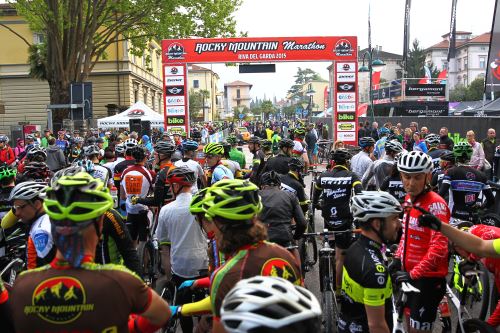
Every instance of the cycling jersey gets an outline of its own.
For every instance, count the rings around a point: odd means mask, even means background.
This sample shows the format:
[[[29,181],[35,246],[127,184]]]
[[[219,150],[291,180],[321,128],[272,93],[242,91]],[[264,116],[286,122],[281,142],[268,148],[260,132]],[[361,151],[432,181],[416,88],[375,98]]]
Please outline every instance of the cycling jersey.
[[[127,167],[135,164],[135,160],[130,156],[126,156],[125,159],[115,164],[113,172],[113,176],[114,184],[117,190],[118,201],[119,199],[120,201],[120,191],[121,191],[120,187],[121,177],[123,172]]]
[[[28,241],[26,249],[27,264],[27,268],[31,269],[45,265],[53,259],[55,255],[56,249],[51,233],[51,226],[49,217],[46,213],[36,218],[36,219],[31,225],[28,237]]]
[[[362,185],[365,190],[368,186],[373,177],[375,180],[375,184],[378,190],[387,176],[387,175],[392,173],[392,171],[394,164],[394,159],[386,154],[384,157],[370,164],[368,169],[365,172],[362,178]]]
[[[124,172],[123,171],[121,185],[125,192],[126,200],[126,207],[127,213],[136,214],[148,210],[148,207],[140,203],[132,204],[131,200],[132,196],[136,196],[142,198],[146,197],[152,190],[153,182],[156,175],[144,167],[145,166],[138,165],[129,166]]]
[[[433,147],[429,149],[427,153],[432,159],[434,166],[435,170],[437,168],[439,168],[440,157],[444,154],[450,153],[450,151],[445,149],[438,149]]]
[[[70,145],[68,141],[64,139],[63,140],[57,139],[56,140],[55,145],[58,146],[65,155],[67,154],[69,149]]]
[[[418,223],[418,218],[422,213],[415,208],[405,209],[403,220],[403,233],[395,256],[401,259],[404,270],[410,273],[411,279],[430,278],[445,278],[448,272],[448,240],[444,235],[429,228],[420,227]],[[412,204],[420,207],[428,211],[440,219],[442,223],[449,223],[450,215],[449,209],[444,199],[434,192],[430,191],[418,196]],[[408,194],[404,201],[411,202]]]
[[[289,163],[291,159],[291,157],[286,155],[282,153],[279,153],[279,154],[274,157],[273,157],[268,160],[267,161],[265,166],[263,172],[264,173],[268,171],[274,171],[280,174],[284,175],[288,173],[289,171]]]
[[[232,172],[225,166],[221,164],[221,161],[218,165],[211,169],[208,176],[211,180],[210,181],[211,185],[223,179],[234,179],[234,176]]]
[[[234,286],[238,281],[255,276],[273,276],[283,278],[297,285],[302,285],[302,279],[300,273],[300,268],[292,254],[283,248],[275,244],[263,241],[255,244],[245,246],[236,251],[232,257],[227,260],[225,264],[215,271],[211,278],[210,291],[212,306],[212,312],[214,316],[214,320],[220,320],[220,309],[225,296]]]
[[[360,152],[353,156],[351,160],[351,170],[357,175],[359,179],[362,179],[363,175],[373,162],[368,153],[364,151],[360,151]]]
[[[69,162],[72,163],[77,160],[81,158],[82,149],[81,149],[77,147],[73,147],[68,157]]]
[[[439,191],[440,195],[444,195],[449,192],[449,206],[452,213],[452,217],[474,222],[474,214],[477,209],[478,198],[481,193],[486,197],[486,207],[491,206],[494,202],[494,197],[490,188],[487,182],[487,178],[484,173],[472,167],[466,166],[456,166],[447,170],[443,179],[442,186]]]
[[[102,231],[101,237],[97,246],[95,258],[96,263],[101,264],[122,264],[135,273],[139,275],[142,274],[140,261],[128,230],[125,225],[121,216],[116,210],[112,209],[105,212],[104,215]]]
[[[387,140],[387,138],[388,137],[384,136],[377,141],[374,146],[374,156],[378,159],[380,159],[384,157],[385,155],[385,144]]]
[[[92,176],[95,178],[102,179],[103,183],[110,187],[113,186],[112,176],[112,172],[111,171],[108,167],[98,164],[94,163],[94,170]]]
[[[320,196],[323,200],[322,211],[322,215],[324,219],[329,221],[333,220],[348,219],[352,219],[349,203],[354,190],[356,194],[361,193],[362,189],[361,182],[356,174],[340,164],[331,169],[333,170],[322,172],[317,179],[315,185],[314,200],[316,204]]]
[[[93,263],[90,257],[86,256],[80,268],[72,268],[66,262],[55,259],[51,264],[37,269],[22,272],[15,282],[11,295],[13,315],[16,331],[21,332],[37,331],[42,332],[128,332],[128,320],[131,313],[141,314],[149,308],[152,296],[152,292],[138,276],[122,266],[116,265],[101,265]]]
[[[392,329],[392,284],[390,276],[387,269],[384,264],[384,259],[381,251],[382,245],[361,234],[359,239],[350,246],[346,253],[343,269],[342,280],[341,305],[342,310],[340,316],[338,324],[339,332],[369,332],[368,320],[366,312],[365,306],[385,306],[385,320],[389,328]]]
[[[390,176],[385,179],[380,188],[381,191],[385,191],[392,195],[393,196],[401,203],[403,203],[406,195],[406,191],[405,190],[399,173],[395,174],[397,175]]]
[[[196,180],[201,179],[202,175],[204,175],[204,171],[200,164],[197,162],[191,159],[186,159],[184,158],[174,163],[175,167],[185,166],[189,168],[190,170],[194,172],[195,178]],[[192,192],[193,194],[198,192],[198,188],[197,183],[196,181],[192,186]]]
[[[246,162],[246,158],[243,152],[240,151],[236,148],[231,148],[231,149],[229,152],[229,159],[238,163],[239,163],[241,169],[245,168]]]
[[[206,160],[205,154],[203,150],[204,149],[204,145],[200,144],[197,151],[196,151],[194,159],[197,162],[202,166],[204,166],[206,161]]]
[[[250,175],[250,181],[257,185],[261,184],[260,183],[260,176],[262,173],[262,171],[265,167],[266,162],[265,161],[265,155],[263,151],[259,150],[254,154],[252,162],[252,168],[251,166],[252,171]]]
[[[307,211],[307,206],[309,202],[307,197],[305,193],[305,186],[302,182],[298,180],[300,179],[290,172],[280,176],[281,184],[281,189],[285,191],[289,192],[293,194],[297,197],[299,203],[303,208],[303,212]]]
[[[238,162],[232,161],[233,160],[222,159],[221,162],[221,164],[227,168],[232,172],[233,176],[233,177],[237,178],[241,177],[241,168]]]
[[[305,142],[299,139],[295,139],[294,142],[294,146],[292,150],[292,155],[296,157],[300,157],[305,153],[307,153],[307,147]]]

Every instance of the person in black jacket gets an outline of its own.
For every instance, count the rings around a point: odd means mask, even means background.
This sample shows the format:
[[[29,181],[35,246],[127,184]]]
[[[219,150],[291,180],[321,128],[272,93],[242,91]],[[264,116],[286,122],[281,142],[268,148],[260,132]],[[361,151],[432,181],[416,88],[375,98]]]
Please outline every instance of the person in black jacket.
[[[452,139],[448,136],[448,128],[446,127],[442,127],[439,132],[440,138],[439,149],[441,149],[451,151],[453,150],[454,143]]]
[[[259,123],[257,128],[254,133],[254,136],[258,137],[262,139],[266,139],[267,138],[267,134],[266,131],[263,126],[262,123]]]

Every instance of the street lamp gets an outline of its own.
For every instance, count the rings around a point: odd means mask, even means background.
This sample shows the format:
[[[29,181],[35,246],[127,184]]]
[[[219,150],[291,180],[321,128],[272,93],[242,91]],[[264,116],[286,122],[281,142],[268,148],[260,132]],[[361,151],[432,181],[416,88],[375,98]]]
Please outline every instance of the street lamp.
[[[373,72],[380,72],[386,64],[382,60],[378,59],[373,60],[373,54],[376,49],[374,48],[369,48],[363,55],[362,62],[362,66],[358,70],[358,72],[369,72],[369,98],[371,118],[371,122],[373,123],[375,119],[374,115],[373,98],[372,76]],[[365,59],[368,55],[368,66],[365,65]]]
[[[309,89],[306,92],[306,96],[309,97],[309,103],[307,109],[308,107],[308,117],[309,121],[311,119],[313,104],[313,97],[316,92],[312,89],[312,85],[309,85]]]

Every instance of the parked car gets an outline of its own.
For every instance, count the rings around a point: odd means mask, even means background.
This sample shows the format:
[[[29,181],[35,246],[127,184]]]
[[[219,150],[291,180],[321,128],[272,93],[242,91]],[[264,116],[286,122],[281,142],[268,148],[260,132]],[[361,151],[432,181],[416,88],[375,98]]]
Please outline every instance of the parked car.
[[[249,140],[251,135],[249,131],[248,131],[246,127],[239,127],[237,128],[239,132],[242,136],[242,137],[245,142]]]

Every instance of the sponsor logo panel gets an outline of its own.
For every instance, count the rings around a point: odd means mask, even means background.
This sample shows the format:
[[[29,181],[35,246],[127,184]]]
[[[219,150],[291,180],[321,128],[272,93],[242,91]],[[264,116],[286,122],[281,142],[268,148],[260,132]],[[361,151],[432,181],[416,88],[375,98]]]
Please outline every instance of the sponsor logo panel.
[[[167,119],[167,125],[173,126],[171,125],[179,125],[177,126],[185,125],[185,116],[168,116]]]
[[[166,108],[166,115],[169,116],[174,116],[185,115],[185,106],[169,106],[167,107]]]
[[[169,96],[177,96],[184,95],[184,86],[180,85],[179,86],[175,86],[167,87],[166,90],[166,95]]]
[[[350,72],[355,72],[355,70],[356,66],[354,62],[350,63],[339,62],[335,65],[337,65],[337,72],[340,73],[345,72],[343,73]]]
[[[181,43],[176,42],[169,45],[167,51],[167,56],[169,60],[174,60],[178,59],[180,60],[184,59],[185,52],[184,47]]]
[[[356,77],[355,73],[346,73],[338,72],[336,75],[337,78],[337,82],[348,83],[355,82],[356,78]]]
[[[337,131],[340,132],[347,132],[354,131],[355,129],[355,122],[337,122]]]
[[[335,48],[335,53],[336,55],[341,57],[348,56],[352,56],[353,54],[353,49],[350,41],[346,39],[341,39],[336,43]]]
[[[356,116],[355,113],[349,113],[341,112],[337,112],[337,121],[355,121]]]
[[[337,93],[337,102],[354,102],[356,98],[356,94],[354,93]]]
[[[180,76],[184,75],[184,66],[165,66],[165,76],[179,75]]]
[[[165,101],[165,105],[169,106],[176,105],[185,105],[185,97],[183,96],[166,96]]]
[[[337,83],[337,92],[355,92],[355,83],[353,82],[351,83]]]
[[[347,141],[354,141],[356,136],[356,133],[353,131],[349,132],[338,132],[337,134],[337,138],[338,140]]]
[[[185,76],[166,76],[165,79],[165,85],[168,86],[173,86],[184,85],[185,82],[184,77]]]
[[[182,134],[180,133],[185,132],[185,127],[181,126],[167,126],[167,132],[169,132],[173,134],[175,133]]]
[[[337,103],[337,111],[340,112],[355,112],[356,110],[356,104],[354,103],[348,102],[350,103]]]

